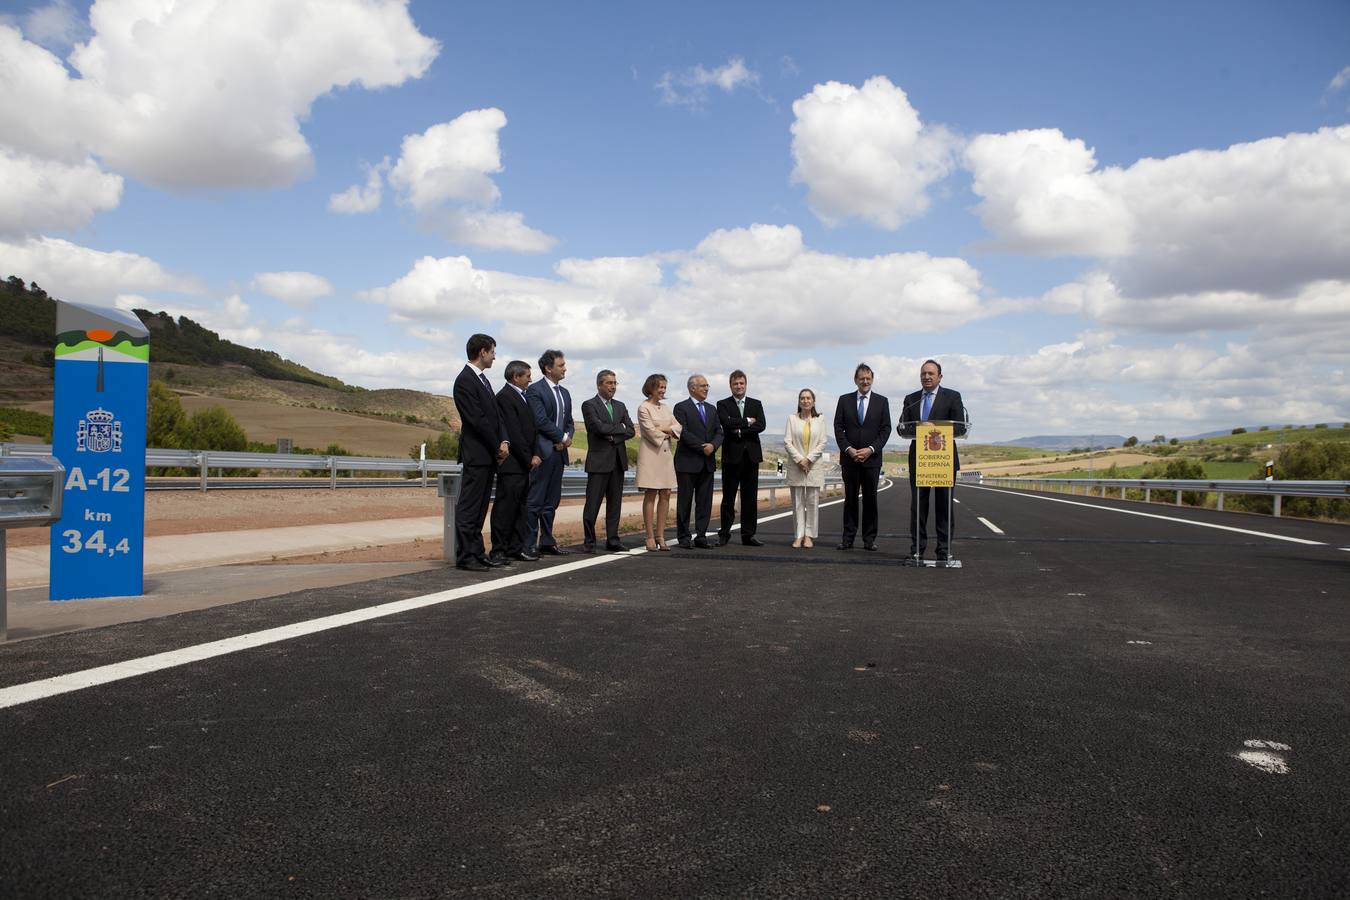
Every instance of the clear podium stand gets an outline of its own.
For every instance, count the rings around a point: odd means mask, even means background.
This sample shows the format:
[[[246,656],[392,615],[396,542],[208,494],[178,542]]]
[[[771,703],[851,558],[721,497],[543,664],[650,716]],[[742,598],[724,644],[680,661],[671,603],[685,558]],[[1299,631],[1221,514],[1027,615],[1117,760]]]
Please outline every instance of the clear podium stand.
[[[946,560],[925,560],[916,553],[905,558],[903,565],[921,568],[962,568],[962,563],[955,555],[955,530],[953,526],[954,492],[956,481],[956,473],[954,465],[951,477],[951,486],[947,489],[947,519],[949,530],[948,556]],[[901,420],[897,426],[897,433],[903,439],[916,440],[925,425],[952,426],[953,439],[968,437],[972,428],[968,410],[963,409],[964,418],[959,420]],[[914,512],[913,535],[917,551],[920,532],[920,507],[918,490],[939,490],[943,488],[928,488],[916,487],[911,500]],[[937,498],[934,496],[934,539],[936,540],[936,528]],[[916,479],[916,473],[911,471],[909,476],[911,480]]]

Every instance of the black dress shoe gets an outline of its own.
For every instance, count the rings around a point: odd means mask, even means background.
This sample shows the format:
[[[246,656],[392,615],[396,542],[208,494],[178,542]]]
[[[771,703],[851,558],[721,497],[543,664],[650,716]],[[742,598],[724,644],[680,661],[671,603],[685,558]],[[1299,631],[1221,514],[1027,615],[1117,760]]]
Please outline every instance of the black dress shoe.
[[[479,561],[490,568],[501,568],[510,566],[510,562],[503,557],[484,557],[479,559]]]
[[[628,548],[618,542],[612,542],[614,543],[607,542],[605,546],[605,551],[613,553],[624,553],[628,551]]]
[[[592,554],[596,553],[594,545],[583,545],[580,552],[586,554]]]
[[[536,554],[528,551],[521,551],[511,555],[510,558],[521,561],[530,562],[538,561],[540,557]]]
[[[742,541],[743,545],[747,546],[760,547],[765,546],[765,542],[753,537],[745,538]]]
[[[867,551],[872,551],[874,552],[878,550],[878,548],[875,542],[864,543],[863,549]]]
[[[852,542],[840,542],[837,546],[837,550],[850,550],[854,547]]]
[[[698,538],[693,541],[692,546],[698,549],[712,549],[712,547],[706,539],[702,538]]]
[[[682,549],[692,549],[694,545],[691,540],[687,539],[682,539],[677,542],[677,546],[678,546]]]
[[[483,572],[490,571],[491,567],[484,563],[476,559],[473,559],[457,564],[456,568],[467,571],[478,572]]]
[[[537,552],[541,555],[567,555],[572,552],[562,547],[555,544],[556,545],[545,545],[537,547]]]
[[[729,535],[721,535],[719,534],[717,542],[718,546],[724,546],[728,544],[730,540]]]

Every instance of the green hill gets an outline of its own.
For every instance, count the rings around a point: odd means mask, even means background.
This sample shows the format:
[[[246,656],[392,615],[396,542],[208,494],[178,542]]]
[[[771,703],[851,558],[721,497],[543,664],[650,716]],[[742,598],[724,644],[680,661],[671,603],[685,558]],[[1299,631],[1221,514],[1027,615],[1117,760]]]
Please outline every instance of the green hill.
[[[284,358],[274,352],[241,346],[220,338],[218,334],[185,317],[173,318],[166,313],[135,309],[135,313],[149,331],[153,355],[157,362],[202,366],[238,365],[246,367],[261,378],[310,384],[341,391],[358,392],[363,390]],[[56,326],[56,301],[35,283],[25,286],[22,278],[12,275],[0,287],[0,333],[29,343],[40,344],[49,349],[53,345]]]

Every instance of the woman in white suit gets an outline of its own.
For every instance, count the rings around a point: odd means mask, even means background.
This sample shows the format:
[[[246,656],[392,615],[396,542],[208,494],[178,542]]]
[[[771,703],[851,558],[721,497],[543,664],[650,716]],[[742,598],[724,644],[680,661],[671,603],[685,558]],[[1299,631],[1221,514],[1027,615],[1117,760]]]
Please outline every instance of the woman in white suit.
[[[826,445],[827,427],[816,408],[815,393],[808,388],[799,392],[797,412],[789,417],[785,429],[785,447],[791,460],[785,472],[793,504],[795,531],[794,548],[813,548],[813,538],[817,536],[819,493],[824,484],[824,466],[822,462]]]

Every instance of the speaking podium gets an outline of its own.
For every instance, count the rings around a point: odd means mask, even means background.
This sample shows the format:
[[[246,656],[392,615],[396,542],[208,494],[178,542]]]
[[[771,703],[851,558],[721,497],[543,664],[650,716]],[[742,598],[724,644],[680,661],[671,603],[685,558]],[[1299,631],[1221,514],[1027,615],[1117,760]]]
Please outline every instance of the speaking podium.
[[[968,410],[962,407],[963,418],[958,420],[901,420],[897,427],[897,433],[902,439],[907,438],[915,442],[915,464],[909,476],[916,487],[911,499],[914,513],[913,530],[915,549],[919,549],[921,522],[918,490],[926,488],[947,489],[948,556],[946,560],[926,560],[917,554],[906,557],[903,565],[917,567],[961,568],[963,563],[955,556],[954,493],[956,478],[956,438],[966,438],[972,428]],[[934,541],[936,537],[938,497],[934,495]]]

